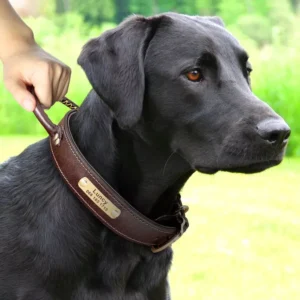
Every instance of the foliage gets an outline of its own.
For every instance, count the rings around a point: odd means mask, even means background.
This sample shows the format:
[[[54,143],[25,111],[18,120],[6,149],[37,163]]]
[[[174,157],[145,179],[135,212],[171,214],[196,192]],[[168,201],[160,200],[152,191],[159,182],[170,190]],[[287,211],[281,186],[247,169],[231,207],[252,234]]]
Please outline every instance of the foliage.
[[[270,43],[272,39],[271,29],[271,25],[268,19],[260,15],[249,14],[249,15],[241,15],[237,21],[236,26],[247,36],[251,39],[255,41],[259,47],[261,47],[266,44]]]
[[[290,2],[286,0],[272,0],[269,4],[269,17],[272,23],[273,27],[273,33],[275,33],[277,38],[276,41],[278,43],[287,43],[289,36],[288,32],[289,33],[293,23],[293,16],[291,8]]]
[[[167,11],[177,11],[182,13],[191,14],[213,15],[217,14],[222,16],[228,25],[234,24],[241,15],[249,14],[260,15],[269,18],[274,18],[283,23],[287,13],[293,11],[294,13],[298,12],[300,0],[146,0],[104,0],[100,1],[96,0],[44,0],[44,6],[47,7],[47,12],[51,8],[53,12],[61,13],[69,11],[75,12],[83,15],[85,20],[98,26],[101,21],[118,23],[130,14],[136,14],[151,15]]]
[[[96,25],[101,23],[102,22],[109,22],[113,20],[115,12],[115,4],[113,1],[107,0],[84,0],[86,1],[78,0],[72,0],[71,3],[71,7],[73,11],[75,11],[80,14],[83,15],[86,21]],[[90,9],[94,7],[95,9]]]
[[[257,95],[270,104],[272,108],[285,118],[291,127],[292,129],[292,137],[289,144],[288,151],[288,155],[300,156],[300,124],[299,120],[300,112],[299,87],[300,69],[297,67],[300,66],[300,55],[299,57],[300,45],[298,38],[295,42],[295,48],[289,48],[282,46],[271,47],[269,46],[260,51],[253,56],[254,73],[253,74],[253,88]]]
[[[224,21],[227,25],[231,25],[235,23],[239,16],[248,14],[247,13],[247,9],[245,3],[245,1],[231,0],[221,0],[219,4],[218,11],[219,13],[222,17]]]

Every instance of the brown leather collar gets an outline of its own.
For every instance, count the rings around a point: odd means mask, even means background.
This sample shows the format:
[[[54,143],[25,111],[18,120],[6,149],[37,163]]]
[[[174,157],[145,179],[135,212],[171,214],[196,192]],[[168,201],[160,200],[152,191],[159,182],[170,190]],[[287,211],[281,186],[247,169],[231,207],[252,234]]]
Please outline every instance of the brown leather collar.
[[[129,204],[124,198],[120,196],[88,162],[82,154],[76,144],[72,136],[70,129],[70,119],[77,113],[78,105],[66,98],[61,102],[73,110],[67,113],[59,125],[53,124],[44,111],[38,101],[34,113],[38,119],[50,136],[50,143],[52,155],[58,170],[66,183],[79,200],[107,227],[118,235],[132,242],[143,245],[150,246],[154,253],[159,252],[167,248],[173,243],[185,232],[188,227],[188,222],[184,214],[188,208],[182,205],[179,197],[178,197],[175,211],[169,216],[163,216],[157,219],[172,219],[172,224],[178,224],[174,227],[162,225],[146,217]]]

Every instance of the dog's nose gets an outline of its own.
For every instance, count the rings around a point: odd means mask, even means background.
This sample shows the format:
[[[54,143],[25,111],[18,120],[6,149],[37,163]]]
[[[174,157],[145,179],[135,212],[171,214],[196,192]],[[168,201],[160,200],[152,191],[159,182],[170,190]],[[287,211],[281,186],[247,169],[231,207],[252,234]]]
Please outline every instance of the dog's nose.
[[[261,138],[275,145],[280,145],[287,142],[291,132],[290,128],[283,120],[277,119],[266,119],[257,124],[257,128],[256,126],[257,131]]]

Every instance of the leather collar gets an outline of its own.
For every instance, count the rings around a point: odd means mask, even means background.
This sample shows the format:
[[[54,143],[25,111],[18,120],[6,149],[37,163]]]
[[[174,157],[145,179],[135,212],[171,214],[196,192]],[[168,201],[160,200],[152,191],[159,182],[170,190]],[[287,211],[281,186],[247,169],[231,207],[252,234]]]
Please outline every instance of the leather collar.
[[[185,232],[188,227],[188,221],[184,213],[189,209],[181,204],[180,195],[176,200],[175,210],[169,215],[160,217],[154,221],[143,215],[132,206],[106,182],[102,176],[92,167],[82,154],[74,140],[70,128],[70,120],[77,112],[78,106],[69,99],[64,98],[61,102],[72,110],[66,114],[61,122],[57,125],[53,124],[46,114],[38,101],[34,114],[49,134],[50,145],[53,159],[58,170],[67,185],[76,196],[105,226],[118,235],[129,241],[139,244],[149,246],[154,253],[162,251],[170,246]],[[167,226],[159,224],[157,220],[172,220],[171,224],[177,224],[174,226]]]

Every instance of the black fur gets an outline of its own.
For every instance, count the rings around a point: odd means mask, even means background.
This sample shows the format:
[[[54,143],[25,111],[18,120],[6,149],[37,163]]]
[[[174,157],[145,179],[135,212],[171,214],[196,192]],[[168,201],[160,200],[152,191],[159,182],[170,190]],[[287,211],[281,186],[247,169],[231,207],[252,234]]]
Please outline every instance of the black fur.
[[[253,95],[249,86],[245,54],[238,42],[225,30],[220,19],[192,17],[171,13],[150,18],[132,17],[116,28],[89,42],[78,59],[94,88],[87,97],[72,123],[72,131],[76,141],[84,155],[102,176],[124,197],[141,212],[153,218],[169,212],[176,195],[195,170],[211,173],[221,170],[236,171],[248,173],[261,171],[279,163],[283,158],[286,141],[275,146],[260,137],[256,127],[259,122],[266,119],[275,120],[285,127],[284,121],[265,104]],[[149,248],[128,242],[106,229],[79,201],[65,185],[53,164],[49,149],[48,140],[42,140],[26,149],[22,154],[9,160],[0,166],[0,300],[170,300],[167,276],[172,258],[171,248],[157,254],[152,254]],[[199,82],[190,82],[184,74],[194,67],[200,68],[204,79]]]

